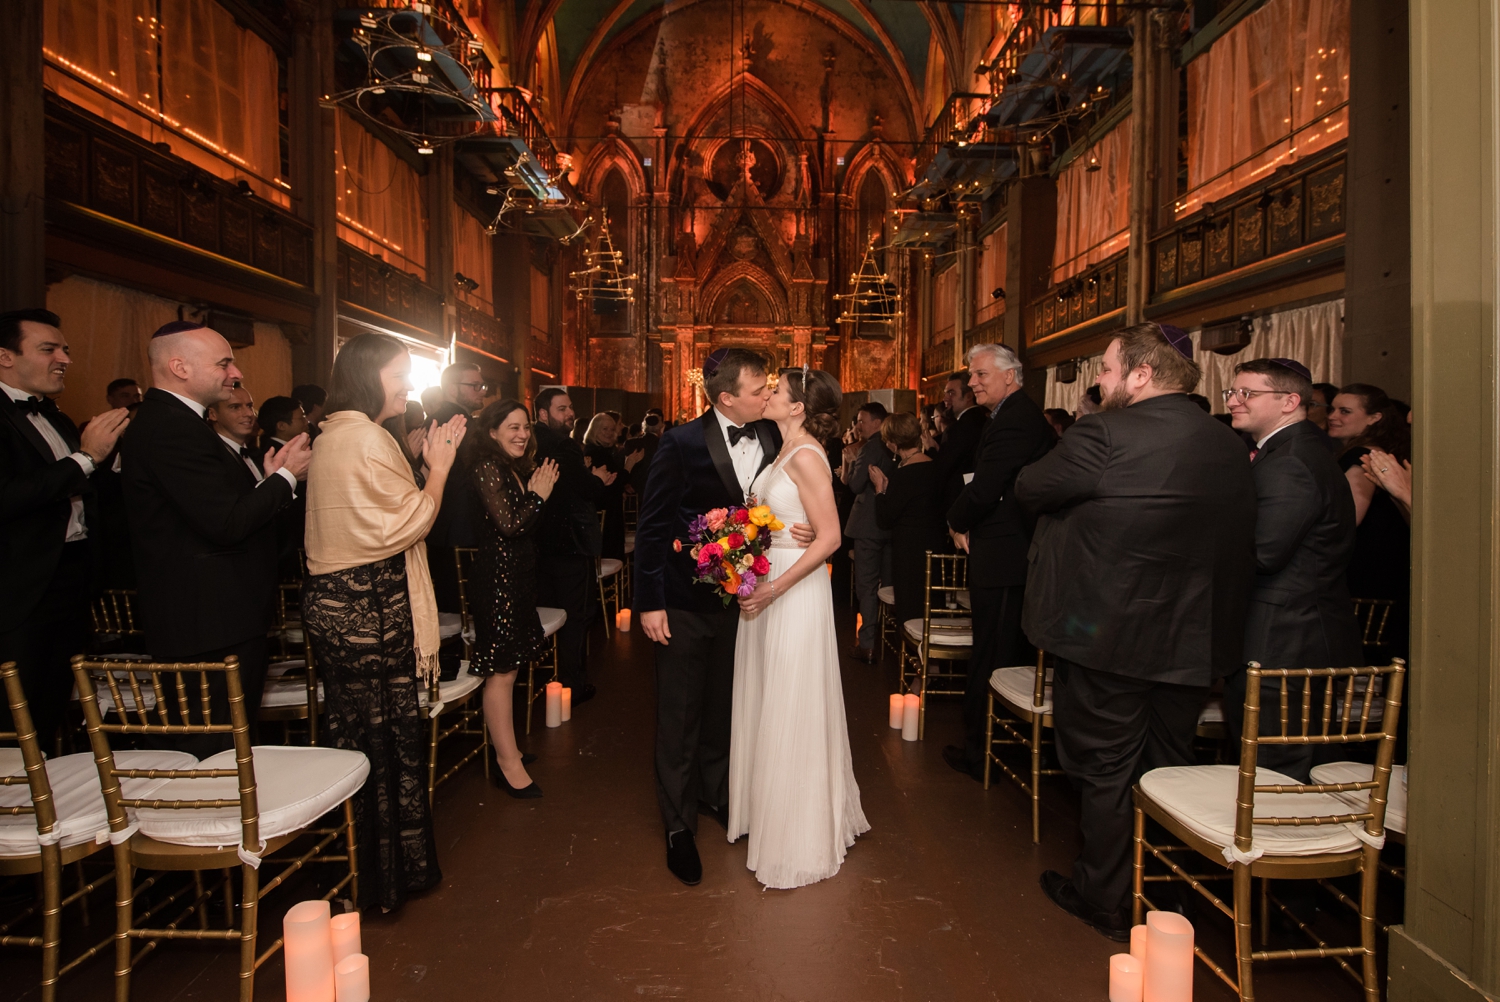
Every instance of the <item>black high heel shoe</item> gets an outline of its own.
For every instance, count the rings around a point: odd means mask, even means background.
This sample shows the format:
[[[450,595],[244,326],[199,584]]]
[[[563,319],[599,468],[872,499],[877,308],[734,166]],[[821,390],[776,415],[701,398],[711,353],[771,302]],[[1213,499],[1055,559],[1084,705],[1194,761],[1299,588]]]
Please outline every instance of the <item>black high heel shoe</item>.
[[[536,799],[541,798],[543,794],[538,784],[534,780],[526,786],[521,788],[513,787],[505,777],[503,771],[497,764],[491,773],[491,782],[493,786],[504,791],[511,797],[517,799]]]

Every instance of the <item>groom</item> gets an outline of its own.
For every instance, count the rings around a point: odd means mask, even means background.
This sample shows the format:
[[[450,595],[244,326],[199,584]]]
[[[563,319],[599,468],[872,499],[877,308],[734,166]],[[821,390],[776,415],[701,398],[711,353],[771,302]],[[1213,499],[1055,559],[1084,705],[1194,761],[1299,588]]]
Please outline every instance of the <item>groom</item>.
[[[778,454],[782,442],[774,422],[760,420],[770,394],[764,357],[743,348],[720,348],[709,355],[703,365],[703,386],[712,406],[702,417],[665,432],[652,460],[639,512],[635,557],[635,609],[644,633],[656,644],[657,725],[655,760],[658,798],[666,833],[668,870],[689,886],[700,882],[703,868],[694,842],[699,812],[706,811],[728,830],[728,780],[733,672],[740,607],[734,601],[726,608],[715,590],[695,582],[695,565],[687,550],[674,552],[673,540],[686,540],[688,522],[711,509],[743,505],[755,478]],[[809,526],[793,525],[791,534],[805,547],[814,537]]]

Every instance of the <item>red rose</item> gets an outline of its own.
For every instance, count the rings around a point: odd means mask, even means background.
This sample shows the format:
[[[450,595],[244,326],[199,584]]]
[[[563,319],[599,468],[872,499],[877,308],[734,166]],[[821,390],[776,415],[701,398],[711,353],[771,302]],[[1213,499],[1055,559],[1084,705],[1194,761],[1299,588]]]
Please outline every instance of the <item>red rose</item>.
[[[749,515],[747,510],[742,508],[735,511],[732,517],[734,522],[740,525],[748,524],[749,520]]]
[[[764,576],[769,572],[770,568],[769,560],[763,555],[759,555],[755,557],[752,567],[754,573],[758,576]]]
[[[735,532],[728,535],[725,540],[725,544],[727,548],[732,550],[742,548],[746,543],[743,533]]]

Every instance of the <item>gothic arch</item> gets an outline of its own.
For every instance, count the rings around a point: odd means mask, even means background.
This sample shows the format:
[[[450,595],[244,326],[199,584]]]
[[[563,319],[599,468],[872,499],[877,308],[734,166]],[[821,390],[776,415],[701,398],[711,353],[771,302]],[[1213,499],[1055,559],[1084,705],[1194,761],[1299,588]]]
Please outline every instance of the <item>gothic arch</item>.
[[[704,287],[699,298],[699,316],[695,319],[700,325],[726,326],[717,319],[723,312],[728,300],[741,286],[748,285],[770,309],[771,316],[753,326],[783,326],[790,322],[787,293],[779,281],[760,267],[750,262],[736,262],[719,269]]]
[[[630,143],[618,136],[610,136],[594,144],[587,153],[575,188],[589,196],[597,196],[604,179],[612,168],[620,169],[630,191],[632,202],[646,197],[649,189],[639,155]]]

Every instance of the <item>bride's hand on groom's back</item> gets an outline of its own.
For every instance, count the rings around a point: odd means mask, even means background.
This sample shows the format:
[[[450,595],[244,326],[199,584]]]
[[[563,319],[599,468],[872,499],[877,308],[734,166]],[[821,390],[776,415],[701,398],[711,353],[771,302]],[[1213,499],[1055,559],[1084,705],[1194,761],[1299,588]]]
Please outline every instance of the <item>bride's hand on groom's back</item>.
[[[802,549],[808,548],[815,540],[817,535],[815,530],[811,525],[802,523],[795,523],[790,526],[789,530],[792,537]]]

